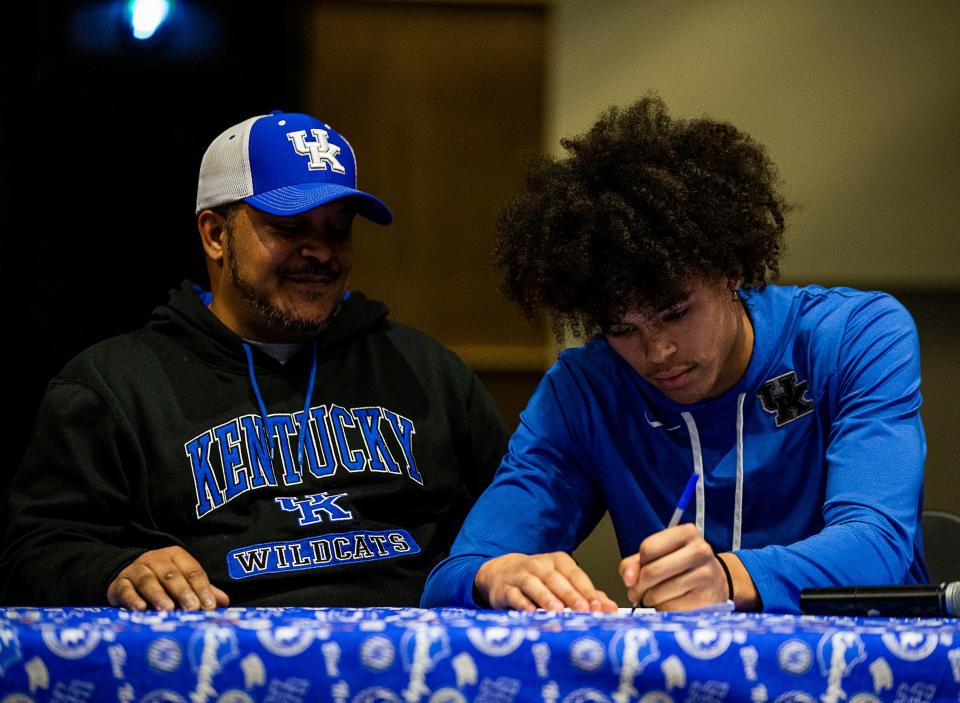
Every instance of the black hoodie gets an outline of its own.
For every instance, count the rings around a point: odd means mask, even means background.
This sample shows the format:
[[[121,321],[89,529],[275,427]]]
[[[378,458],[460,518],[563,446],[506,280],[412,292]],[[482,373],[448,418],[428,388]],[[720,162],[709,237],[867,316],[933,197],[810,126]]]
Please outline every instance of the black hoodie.
[[[0,561],[0,601],[20,605],[105,605],[107,587],[119,570],[145,551],[179,544],[202,564],[212,582],[230,595],[231,605],[331,606],[417,605],[427,572],[446,554],[467,511],[493,475],[506,448],[506,430],[495,406],[475,376],[456,356],[423,334],[387,319],[387,307],[356,292],[347,297],[329,329],[283,364],[253,347],[248,358],[242,341],[205,308],[194,285],[185,282],[142,330],[101,342],[73,359],[49,385],[30,444],[11,491],[7,533]],[[316,353],[315,381],[309,396],[307,386]]]

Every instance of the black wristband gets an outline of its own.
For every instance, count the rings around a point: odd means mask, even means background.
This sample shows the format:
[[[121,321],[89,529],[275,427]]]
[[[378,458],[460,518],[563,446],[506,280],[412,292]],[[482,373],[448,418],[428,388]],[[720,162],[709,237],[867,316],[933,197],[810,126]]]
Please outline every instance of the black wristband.
[[[724,560],[720,556],[718,552],[714,552],[715,557],[719,563],[725,575],[728,589],[728,597],[732,602],[734,599],[734,589],[732,577],[729,569]]]

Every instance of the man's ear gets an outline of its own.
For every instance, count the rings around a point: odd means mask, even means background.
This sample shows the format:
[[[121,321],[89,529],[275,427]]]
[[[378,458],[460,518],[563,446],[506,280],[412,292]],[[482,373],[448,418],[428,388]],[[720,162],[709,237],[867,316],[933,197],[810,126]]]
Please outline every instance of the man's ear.
[[[197,218],[197,225],[206,257],[213,262],[219,262],[223,260],[226,236],[226,221],[224,217],[209,208],[200,212]]]

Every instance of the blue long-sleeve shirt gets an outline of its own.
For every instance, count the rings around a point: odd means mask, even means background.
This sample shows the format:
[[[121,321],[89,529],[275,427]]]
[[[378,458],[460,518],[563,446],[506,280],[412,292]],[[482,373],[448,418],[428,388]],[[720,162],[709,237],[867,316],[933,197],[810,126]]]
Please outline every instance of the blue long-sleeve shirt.
[[[717,551],[733,551],[747,568],[768,611],[797,612],[800,589],[829,585],[914,583],[927,581],[919,529],[926,444],[920,417],[920,365],[916,328],[908,312],[889,295],[839,288],[770,286],[741,292],[756,335],[753,352],[744,377],[722,396],[690,404],[676,404],[646,382],[602,338],[563,353],[544,377],[525,411],[495,480],[473,508],[448,557],[432,570],[421,604],[475,606],[472,591],[477,570],[487,559],[510,552],[537,553],[574,550],[609,509],[622,556],[634,553],[642,539],[665,527],[692,469],[703,473],[684,520],[694,521]]]

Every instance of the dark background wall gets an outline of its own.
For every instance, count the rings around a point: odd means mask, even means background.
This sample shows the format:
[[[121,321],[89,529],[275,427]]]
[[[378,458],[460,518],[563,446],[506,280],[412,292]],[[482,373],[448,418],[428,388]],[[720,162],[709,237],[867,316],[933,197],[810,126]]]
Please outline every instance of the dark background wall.
[[[288,0],[257,4],[196,2],[180,3],[169,32],[139,45],[126,33],[117,3],[36,1],[19,7],[19,21],[4,21],[0,35],[0,230],[4,247],[0,262],[5,314],[7,429],[12,445],[0,473],[1,489],[19,459],[45,384],[74,353],[98,340],[142,325],[151,311],[183,277],[206,278],[194,222],[197,171],[204,148],[216,134],[244,117],[300,101],[300,42],[287,28],[296,24],[303,5]]]

